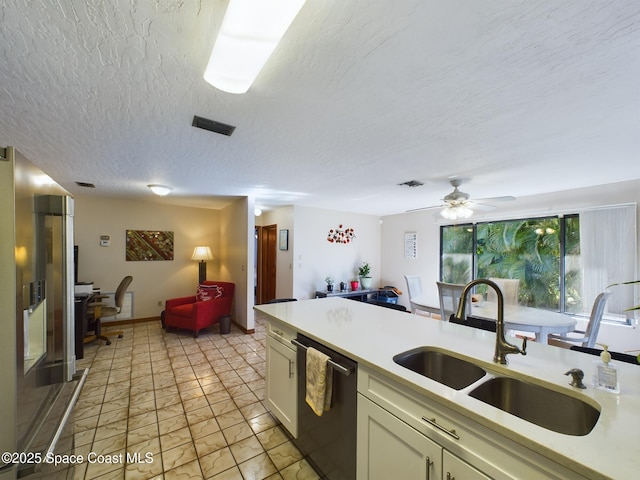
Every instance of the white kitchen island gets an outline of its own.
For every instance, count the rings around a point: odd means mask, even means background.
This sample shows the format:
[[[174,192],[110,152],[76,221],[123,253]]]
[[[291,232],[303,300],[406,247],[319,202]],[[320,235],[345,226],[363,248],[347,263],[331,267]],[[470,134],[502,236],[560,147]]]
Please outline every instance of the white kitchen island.
[[[390,432],[399,425],[412,435],[416,432],[422,443],[435,441],[440,461],[446,466],[463,459],[465,465],[477,468],[478,478],[527,478],[527,468],[534,472],[538,463],[542,472],[555,472],[555,478],[613,479],[634,478],[638,470],[638,446],[640,442],[640,366],[618,363],[622,393],[616,395],[594,389],[590,381],[596,357],[542,344],[529,343],[526,356],[509,355],[509,366],[497,365],[492,362],[496,334],[345,299],[329,298],[256,306],[256,310],[265,314],[270,323],[303,334],[357,361],[359,365],[358,442],[359,457],[366,439],[374,449],[374,443],[361,436],[368,432],[363,415],[379,411],[389,419]],[[492,376],[511,376],[543,384],[553,389],[581,399],[600,408],[600,416],[593,430],[585,436],[560,434],[535,425],[468,396],[474,385],[458,391],[404,368],[393,361],[393,355],[422,346],[433,346],[472,358]],[[460,441],[440,429],[412,417],[412,409],[424,406],[429,410],[423,416],[435,418],[447,428],[452,425],[458,427]],[[570,368],[581,368],[585,373],[586,390],[579,390],[568,385],[570,378],[564,375]],[[366,460],[358,459],[358,478],[365,478]],[[435,472],[434,478],[446,478],[443,470]],[[519,463],[525,470],[517,474]],[[416,451],[427,451],[416,445]]]

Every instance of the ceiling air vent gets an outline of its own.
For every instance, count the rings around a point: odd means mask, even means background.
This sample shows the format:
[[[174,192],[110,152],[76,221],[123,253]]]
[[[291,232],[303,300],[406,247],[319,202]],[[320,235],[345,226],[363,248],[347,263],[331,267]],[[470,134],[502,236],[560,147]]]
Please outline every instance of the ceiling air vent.
[[[76,181],[76,185],[86,188],[96,188],[94,184],[92,183]]]
[[[236,127],[231,125],[226,124],[212,120],[197,116],[194,116],[193,119],[192,126],[196,127],[216,133],[222,134],[227,136],[231,136],[234,131]]]
[[[421,182],[416,180],[411,180],[398,184],[400,186],[417,187],[422,186],[425,184]]]

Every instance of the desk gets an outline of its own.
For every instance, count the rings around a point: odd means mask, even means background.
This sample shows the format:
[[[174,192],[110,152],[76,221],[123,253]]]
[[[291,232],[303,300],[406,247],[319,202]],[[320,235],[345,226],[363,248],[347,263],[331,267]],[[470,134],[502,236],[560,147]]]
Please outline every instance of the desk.
[[[362,301],[366,301],[369,294],[378,293],[380,289],[367,289],[363,290],[334,291],[332,292],[322,291],[316,291],[315,296],[316,298],[339,297],[349,298]]]
[[[562,313],[546,310],[510,304],[505,304],[504,309],[505,329],[523,331],[535,333],[536,341],[545,343],[548,343],[548,335],[554,333],[565,334],[574,330],[577,322],[570,316]],[[494,320],[497,318],[497,303],[493,302],[485,301],[482,305],[472,304],[471,316]]]
[[[94,297],[94,294],[78,294],[74,296],[74,323],[75,345],[75,350],[76,360],[82,359],[84,355],[84,339],[87,334],[88,328],[87,310],[89,301]]]

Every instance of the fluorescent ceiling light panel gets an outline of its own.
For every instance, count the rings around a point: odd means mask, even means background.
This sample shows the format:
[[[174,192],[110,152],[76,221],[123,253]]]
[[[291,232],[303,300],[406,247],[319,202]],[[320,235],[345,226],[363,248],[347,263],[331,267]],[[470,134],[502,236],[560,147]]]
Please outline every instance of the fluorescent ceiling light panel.
[[[306,0],[230,0],[203,79],[213,86],[226,92],[240,94],[247,91],[261,70]]]
[[[155,184],[151,184],[147,186],[150,188],[154,194],[161,196],[165,196],[169,194],[173,189],[172,187],[163,185]]]

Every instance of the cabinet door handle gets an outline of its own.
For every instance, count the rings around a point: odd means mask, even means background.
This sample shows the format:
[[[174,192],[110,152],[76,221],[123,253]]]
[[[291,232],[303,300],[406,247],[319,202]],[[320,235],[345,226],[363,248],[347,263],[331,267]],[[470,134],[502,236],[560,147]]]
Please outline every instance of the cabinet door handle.
[[[427,468],[426,475],[426,480],[430,480],[430,470],[433,463],[430,459],[430,457],[426,457],[426,470]]]
[[[442,425],[438,424],[435,418],[428,418],[424,415],[421,419],[433,426],[454,438],[458,441],[459,437],[456,432],[455,429],[448,429]]]
[[[294,374],[293,368],[294,364],[294,362],[293,360],[289,360],[289,379],[293,378]]]
[[[455,477],[452,476],[450,472],[447,472],[447,480],[455,480]]]

